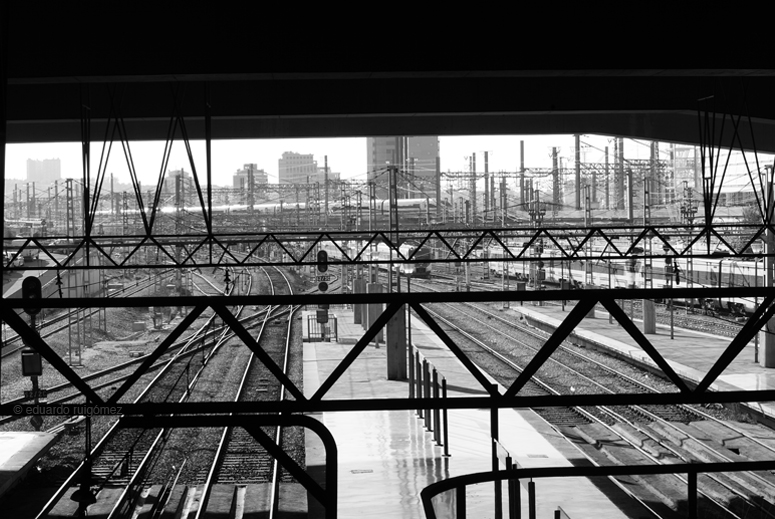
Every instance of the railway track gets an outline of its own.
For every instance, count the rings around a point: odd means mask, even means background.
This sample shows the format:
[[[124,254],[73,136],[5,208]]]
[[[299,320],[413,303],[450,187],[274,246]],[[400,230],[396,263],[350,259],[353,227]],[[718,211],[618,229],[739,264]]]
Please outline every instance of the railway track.
[[[269,517],[274,517],[279,507],[279,487],[282,475],[279,463],[243,428],[228,427],[223,429],[215,458],[208,472],[197,517],[203,517],[206,512],[210,495],[217,484],[259,484],[268,504]],[[264,351],[274,352],[273,359],[286,375],[289,370],[293,318],[298,308],[285,308],[273,307],[268,309],[259,334],[259,342]],[[234,401],[260,401],[285,399],[285,387],[281,385],[267,367],[251,354],[243,375]],[[277,268],[266,271],[272,288],[272,294],[292,293],[291,283]],[[281,427],[266,428],[262,431],[279,446],[283,445],[283,431]],[[279,317],[286,315],[285,332],[280,332]],[[236,498],[244,503],[245,494],[236,493]],[[303,466],[303,460],[295,460],[299,463]],[[290,482],[286,476],[285,481]]]
[[[252,437],[242,437],[243,429],[225,431],[217,454],[213,448],[212,455],[188,456],[180,462],[169,463],[170,458],[184,449],[189,452],[200,451],[214,442],[195,428],[176,435],[175,431],[122,429],[113,436],[111,448],[93,449],[95,461],[91,472],[101,479],[101,488],[124,488],[109,517],[130,517],[136,508],[137,497],[151,492],[151,488],[159,488],[157,513],[163,513],[164,503],[169,504],[174,487],[182,485],[188,511],[204,518],[212,491],[223,493],[224,484],[239,484],[261,483],[271,510],[278,510],[280,481],[292,482],[291,478],[280,469],[279,464],[260,448]],[[262,322],[258,340],[264,351],[278,350],[272,357],[284,372],[288,370],[290,340],[294,308],[271,308],[261,308]],[[259,400],[285,397],[273,374],[269,373],[263,363],[251,356],[247,362],[234,358],[236,350],[228,349],[225,354],[232,365],[241,364],[246,366],[237,399]],[[175,374],[166,374],[167,382],[154,385],[154,401],[164,397],[174,402],[197,398],[197,393],[207,393],[210,386],[206,373],[207,367],[203,366],[183,390],[174,380]],[[283,441],[284,430],[267,431],[279,446]],[[282,333],[278,324],[283,316],[287,317],[287,331]],[[283,339],[281,348],[273,348],[268,344],[279,337]],[[245,500],[244,487],[233,490],[236,497]],[[269,277],[269,283],[276,283],[281,275],[278,271]],[[273,293],[290,290],[290,284],[284,279],[287,289],[273,289]],[[211,378],[224,379],[224,373],[212,373]],[[303,453],[296,463],[304,466]],[[201,379],[199,386],[194,390],[197,379]],[[215,357],[215,353],[210,351],[208,358]],[[223,341],[221,349],[229,348]],[[73,484],[71,479],[65,486]]]
[[[775,457],[771,444],[745,433],[750,424],[741,425],[729,419],[717,418],[694,406],[627,406],[599,407],[574,410],[555,408],[534,410],[541,416],[578,443],[586,444],[585,452],[596,463],[630,463],[634,457],[641,463],[711,461],[729,461],[740,457],[738,453],[725,448],[720,442],[713,443],[706,434],[697,434],[698,424],[714,424],[718,433],[730,438],[747,438],[746,448],[756,452],[756,460],[762,456]],[[434,304],[436,317],[450,328],[449,332],[468,353],[506,386],[513,382],[548,336],[538,332],[528,331],[528,339],[514,341],[513,324],[486,310],[473,305],[457,306]],[[530,395],[542,390],[554,394],[662,391],[642,381],[622,373],[621,367],[610,367],[566,347],[560,347],[518,394]],[[704,517],[775,517],[775,478],[770,474],[721,475],[702,477],[700,484],[700,509]],[[660,495],[661,503],[651,508],[661,517],[674,517],[679,503],[686,495],[686,480],[677,475],[671,479],[653,477],[645,478],[637,489],[641,499],[654,501],[654,496],[643,494],[642,489],[652,489]],[[612,455],[613,447],[603,447],[627,442],[630,458],[616,458]],[[476,338],[501,334],[504,340],[495,340],[501,347],[484,343]],[[755,434],[775,439],[772,431],[757,427]],[[596,451],[604,451],[603,455],[592,456]],[[498,327],[492,325],[492,321],[501,321]],[[625,488],[626,484],[616,481],[620,488]],[[701,447],[686,449],[687,444]],[[467,323],[459,326],[452,322]]]
[[[113,515],[118,516],[131,506],[134,489],[154,467],[160,447],[169,440],[169,430],[137,430],[120,428],[120,418],[109,427],[107,432],[92,449],[87,447],[89,454],[43,508],[38,517],[45,517],[64,497],[83,474],[96,475],[94,483],[100,489],[110,486],[123,486],[125,489],[113,510]],[[210,323],[216,317],[212,316],[164,365],[159,372],[134,401],[184,401],[190,397],[204,369],[214,354],[230,336],[226,330],[214,332]],[[193,355],[185,356],[189,350],[207,341],[205,332],[213,332],[220,336],[209,345],[209,350],[200,357],[196,364],[192,363]],[[87,432],[91,426],[87,416]]]
[[[705,315],[699,312],[693,313],[688,313],[685,307],[674,306],[672,312],[668,307],[667,303],[655,302],[655,314],[656,320],[659,324],[670,325],[672,319],[673,326],[680,328],[723,336],[734,337],[738,334],[744,324],[721,316]],[[479,291],[496,291],[501,290],[500,282],[473,280],[468,284]],[[459,276],[444,274],[435,274],[434,277],[441,279],[443,284],[456,287],[466,286]],[[641,301],[632,301],[632,311],[629,310],[629,304],[625,309],[634,319],[642,319]],[[563,304],[559,301],[544,301],[544,304],[557,306]],[[511,286],[516,286],[513,280]]]

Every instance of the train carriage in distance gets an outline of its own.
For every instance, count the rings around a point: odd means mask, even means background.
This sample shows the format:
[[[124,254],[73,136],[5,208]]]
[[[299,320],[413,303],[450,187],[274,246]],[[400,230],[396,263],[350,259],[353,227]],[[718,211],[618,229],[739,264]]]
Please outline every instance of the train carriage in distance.
[[[397,253],[394,248],[391,259],[390,248],[385,242],[369,245],[361,254],[361,259],[365,261],[374,261],[385,262],[379,264],[379,268],[387,269],[388,262],[393,261],[394,270],[408,277],[428,278],[432,272],[430,260],[432,253],[430,247],[424,246],[420,247],[416,244],[404,243],[399,246]],[[350,259],[354,259],[363,248],[363,243],[353,243],[339,244],[339,248],[331,242],[326,242],[319,245],[320,249],[327,252],[329,261],[343,261],[342,252],[343,250]]]
[[[576,260],[553,260],[552,257],[559,257],[555,250],[544,251],[544,261],[511,262],[508,268],[509,277],[519,279],[536,274],[543,284],[560,286],[562,280],[567,281],[569,288],[583,288],[588,286],[596,288],[643,288],[646,277],[644,261],[640,255],[622,259]],[[765,286],[765,267],[762,259],[740,260],[722,254],[716,257],[704,258],[651,258],[650,274],[651,286],[655,288],[702,287],[750,287]],[[754,298],[734,297],[698,300],[673,299],[675,305],[693,305],[701,308],[707,313],[727,312],[734,315],[752,314],[758,306]],[[497,260],[503,257],[502,247],[490,249],[488,261],[491,274],[502,276],[505,270],[505,262]]]

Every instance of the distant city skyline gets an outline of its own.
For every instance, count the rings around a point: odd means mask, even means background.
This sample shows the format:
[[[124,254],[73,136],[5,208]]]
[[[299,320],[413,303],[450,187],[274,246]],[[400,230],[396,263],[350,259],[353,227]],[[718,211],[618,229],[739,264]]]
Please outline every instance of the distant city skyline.
[[[343,180],[349,179],[366,181],[369,169],[365,136],[364,138],[227,140],[213,141],[212,150],[213,183],[218,186],[232,186],[235,172],[250,163],[267,172],[270,184],[278,182],[278,161],[284,152],[312,154],[320,166],[327,154],[330,171],[339,171]],[[484,151],[489,153],[489,172],[517,171],[519,167],[519,141],[525,141],[525,168],[551,168],[551,147],[557,147],[563,168],[571,167],[574,154],[574,139],[573,135],[498,136],[439,136],[441,171],[468,171],[470,155],[477,153],[477,173],[484,170]],[[8,144],[6,150],[6,178],[26,182],[27,159],[40,160],[59,158],[61,163],[61,178],[82,178],[82,172],[80,143]],[[138,177],[143,185],[156,185],[165,142],[131,142],[132,156]],[[583,134],[582,139],[582,162],[604,162],[604,147],[609,147],[609,161],[613,162],[613,137]],[[114,145],[106,172],[114,174],[115,181],[124,184],[129,183],[130,176],[121,147]],[[733,156],[725,182],[731,186],[747,184],[748,178],[740,153],[736,160]],[[625,139],[625,159],[647,159],[649,155],[649,142],[642,139]],[[182,142],[175,142],[168,165],[168,171],[181,169],[192,170]],[[200,182],[205,183],[206,175],[204,141],[192,141],[191,146]],[[91,175],[96,178],[102,145],[92,145]],[[760,166],[772,164],[772,155],[759,154]],[[661,143],[660,158],[668,159],[668,143]],[[754,167],[753,154],[748,153],[749,167]]]

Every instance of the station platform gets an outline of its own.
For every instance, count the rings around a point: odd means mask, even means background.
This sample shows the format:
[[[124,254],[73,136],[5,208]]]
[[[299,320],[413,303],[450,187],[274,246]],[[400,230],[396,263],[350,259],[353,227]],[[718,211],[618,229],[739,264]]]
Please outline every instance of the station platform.
[[[688,381],[700,382],[729,345],[731,338],[674,327],[673,339],[670,338],[670,329],[668,325],[656,324],[657,333],[645,336],[678,374]],[[590,347],[603,349],[628,358],[637,363],[659,369],[654,362],[616,321],[609,323],[609,314],[598,307],[593,317],[586,316],[570,335],[568,340]],[[710,388],[721,391],[742,391],[775,389],[775,368],[766,368],[755,360],[755,346],[752,340],[740,353]],[[524,317],[528,323],[543,329],[555,329],[573,308],[572,304],[567,304],[564,311],[560,305],[535,306],[527,303],[523,305],[512,305],[510,310]],[[775,404],[762,402],[749,402],[741,404],[762,415],[775,419]],[[640,325],[640,320],[634,319],[635,324]],[[676,313],[686,311],[677,308]]]
[[[335,438],[339,454],[338,516],[342,518],[380,517],[425,518],[419,493],[429,484],[455,476],[491,470],[490,410],[486,409],[449,410],[449,457],[433,440],[433,433],[426,430],[414,411],[335,412],[312,415],[325,424]],[[606,479],[560,478],[536,482],[537,517],[553,517],[559,506],[570,518],[593,517],[603,519],[647,517],[645,510]],[[502,409],[499,413],[499,440],[521,467],[587,465],[585,457],[533,412]],[[408,382],[387,380],[386,349],[371,343],[327,393],[324,399],[408,397]],[[337,315],[338,342],[304,342],[304,394],[310,397],[364,333],[361,324],[353,324],[353,310],[331,308],[328,313]],[[440,339],[416,317],[411,318],[412,343],[448,381],[449,397],[484,395],[484,390]],[[494,484],[488,483],[467,488],[467,517],[494,517]],[[307,433],[307,468],[311,473],[320,472],[325,464],[324,451],[313,433]],[[454,517],[455,499],[450,492],[433,501],[438,517]],[[524,481],[520,488],[523,517],[528,517],[528,496]],[[310,498],[310,517],[314,517],[314,499]],[[312,314],[305,311],[303,322]]]
[[[0,497],[25,477],[27,473],[43,455],[45,455],[58,439],[58,435],[44,432],[0,432]]]

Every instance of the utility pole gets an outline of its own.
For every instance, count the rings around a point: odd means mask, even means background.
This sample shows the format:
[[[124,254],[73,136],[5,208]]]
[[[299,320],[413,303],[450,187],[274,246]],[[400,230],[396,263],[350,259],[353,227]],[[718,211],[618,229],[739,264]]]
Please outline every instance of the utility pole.
[[[507,186],[506,179],[504,176],[501,180],[500,196],[501,202],[501,226],[505,228],[506,224],[507,204]]]
[[[470,222],[467,218],[467,220],[470,224],[475,226],[476,224],[477,207],[476,164],[476,155],[477,154],[473,153],[471,161],[471,171],[470,194],[470,198],[471,202],[470,206],[471,212],[471,217]]]
[[[652,269],[652,262],[651,258],[652,246],[650,233],[648,233],[644,242],[645,246],[643,256],[643,269],[644,289],[653,288]],[[656,334],[656,328],[655,309],[653,300],[642,299],[643,323],[643,334]],[[644,171],[643,174],[643,224],[644,228],[648,226],[650,221],[651,189],[650,190],[651,176]],[[650,168],[652,173],[654,169],[654,162],[652,159]],[[632,174],[630,169],[629,181],[632,186]],[[630,195],[630,206],[632,206],[632,195]]]
[[[329,174],[328,169],[327,154],[324,157],[324,223],[326,230],[328,227],[328,184]]]
[[[760,357],[763,361],[764,367],[775,367],[775,318],[770,318],[760,332],[761,338],[760,342],[763,346],[763,351]],[[775,234],[768,228],[765,232],[765,286],[769,288],[773,286],[773,268],[775,265]],[[775,212],[775,196],[773,178],[773,168],[766,165],[765,170],[767,191],[765,197],[765,207],[766,223],[772,223]]]
[[[560,197],[560,173],[558,165],[558,157],[557,148],[553,146],[552,151],[552,199],[554,210],[561,204]],[[578,196],[578,189],[579,185],[577,183],[577,198]]]
[[[630,225],[634,225],[634,209],[633,205],[634,201],[633,190],[633,174],[632,169],[628,167],[627,169],[628,195],[627,205],[628,209],[628,220],[630,223]]]
[[[524,156],[524,141],[521,140],[520,143],[520,208],[523,209],[525,208],[526,199],[525,194],[525,179]]]
[[[253,213],[255,203],[254,184],[254,178],[253,167],[250,165],[248,165],[248,203],[249,209],[248,207],[249,212]]]
[[[580,134],[574,134],[575,152],[575,210],[581,210],[581,189],[580,154]],[[554,152],[555,148],[553,148],[553,156]]]
[[[181,168],[181,174],[175,177],[175,204],[176,208],[175,227],[175,234],[180,237],[182,229],[181,226],[182,210],[184,206],[183,191],[183,171]],[[181,294],[182,290],[182,285],[181,270],[176,268],[175,273],[176,282],[175,282],[177,294]],[[180,265],[182,248],[179,244],[175,249],[175,259],[177,264]]]
[[[440,161],[440,157],[437,156],[436,159],[435,182],[436,211],[436,220],[438,223],[441,219],[441,180]]]
[[[484,201],[484,216],[483,221],[486,221],[490,208],[490,196],[489,183],[488,160],[488,151],[485,151],[484,154]]]
[[[614,188],[615,198],[615,209],[624,209],[625,204],[624,185],[624,163],[623,138],[617,138],[615,141],[615,151],[614,149],[616,167],[615,172],[615,184]],[[632,224],[632,218],[630,215],[630,221]]]
[[[584,225],[585,229],[588,229],[591,221],[591,209],[590,186],[586,185],[584,187],[585,196],[584,213]],[[594,285],[592,265],[592,259],[587,259],[585,262],[585,287],[593,287]],[[592,257],[591,239],[586,246],[588,257]],[[595,308],[593,306],[588,313],[587,317],[595,318]]]
[[[607,145],[605,148],[605,194],[605,204],[606,210],[610,210],[610,187],[609,164],[609,150]]]

